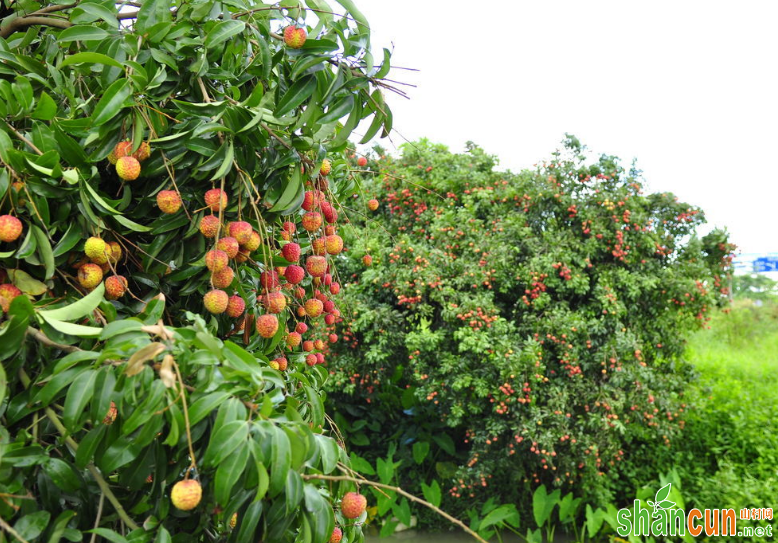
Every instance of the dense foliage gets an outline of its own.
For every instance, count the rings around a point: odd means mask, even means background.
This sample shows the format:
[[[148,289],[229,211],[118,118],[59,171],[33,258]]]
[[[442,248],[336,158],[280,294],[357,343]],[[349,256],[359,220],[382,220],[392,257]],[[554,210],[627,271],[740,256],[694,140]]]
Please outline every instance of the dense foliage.
[[[473,145],[462,155],[425,141],[405,145],[399,159],[377,154],[363,172],[362,197],[352,214],[357,233],[351,243],[347,297],[348,312],[331,388],[339,423],[359,452],[370,460],[392,458],[403,484],[428,494],[432,479],[439,481],[449,508],[460,512],[491,497],[529,512],[528,498],[538,484],[572,490],[593,504],[634,497],[633,481],[653,479],[684,427],[688,407],[684,391],[694,372],[681,359],[685,334],[706,322],[708,314],[726,297],[725,278],[732,252],[725,232],[714,230],[699,240],[694,231],[704,221],[702,212],[667,193],[644,195],[639,170],[623,168],[615,157],[602,156],[592,161],[575,138],[568,138],[563,149],[534,169],[515,174],[496,170],[495,159]],[[381,205],[372,213],[368,199],[376,199]],[[365,254],[373,264],[363,272]]]
[[[372,59],[368,23],[350,0],[334,7],[321,0],[267,4],[247,0],[42,3],[22,0],[2,3],[0,25],[0,361],[0,539],[94,541],[94,534],[111,541],[328,541],[337,521],[346,541],[361,541],[362,505],[353,499],[348,513],[361,516],[344,524],[338,502],[354,484],[320,477],[350,469],[342,445],[333,438],[322,407],[326,326],[338,313],[331,298],[338,292],[330,256],[338,252],[338,203],[356,188],[342,152],[360,120],[371,122],[366,139],[391,129],[391,113],[382,100],[390,54],[380,64]],[[306,341],[301,347],[284,339],[296,327]],[[171,490],[180,480],[189,481],[171,501]],[[327,233],[326,251],[310,243]],[[293,242],[299,244],[297,254],[279,249]]]

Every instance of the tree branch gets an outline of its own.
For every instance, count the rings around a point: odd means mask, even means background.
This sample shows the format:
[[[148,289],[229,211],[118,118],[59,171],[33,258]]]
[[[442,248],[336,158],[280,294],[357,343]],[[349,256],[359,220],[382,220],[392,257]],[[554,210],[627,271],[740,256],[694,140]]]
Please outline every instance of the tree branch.
[[[15,538],[21,543],[29,543],[25,539],[8,524],[0,516],[0,527],[7,531]]]
[[[348,476],[332,476],[320,474],[302,474],[301,477],[305,480],[309,480],[313,479],[331,481],[346,481],[353,482],[357,484],[363,484],[379,488],[390,490],[402,495],[412,501],[422,504],[461,528],[481,543],[488,543],[488,542],[459,520],[450,515],[434,505],[405,491],[398,487]]]
[[[14,33],[30,26],[40,25],[64,29],[72,26],[72,22],[63,20],[36,16],[28,16],[26,17],[21,17],[11,20],[9,24],[0,30],[0,38],[6,38]]]

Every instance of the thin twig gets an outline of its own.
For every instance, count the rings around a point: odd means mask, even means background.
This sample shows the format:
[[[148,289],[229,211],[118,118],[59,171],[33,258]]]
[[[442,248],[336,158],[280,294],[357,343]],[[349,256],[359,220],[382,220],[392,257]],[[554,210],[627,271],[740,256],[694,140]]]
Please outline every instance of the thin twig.
[[[461,528],[466,532],[482,543],[488,543],[488,542],[459,520],[445,512],[436,506],[401,489],[401,488],[372,481],[364,480],[348,476],[334,476],[319,474],[302,474],[301,477],[305,480],[309,480],[313,479],[331,481],[347,481],[359,484],[364,484],[378,488],[390,490],[402,495],[412,501],[422,504]]]
[[[98,528],[101,518],[103,509],[105,494],[101,493],[95,522],[94,529]],[[93,531],[92,535],[90,539],[90,543],[95,543],[96,537],[97,537],[97,533]]]
[[[11,124],[4,120],[5,123],[10,129],[14,134],[16,136],[31,148],[35,152],[39,155],[43,155],[43,152],[38,148],[30,141],[23,135],[14,128]],[[0,31],[0,35],[2,34]]]
[[[17,532],[0,517],[0,526],[7,531],[21,543],[29,543]]]
[[[292,146],[276,134],[266,123],[260,122],[260,126],[268,132],[270,136],[278,141],[288,150],[292,149]]]

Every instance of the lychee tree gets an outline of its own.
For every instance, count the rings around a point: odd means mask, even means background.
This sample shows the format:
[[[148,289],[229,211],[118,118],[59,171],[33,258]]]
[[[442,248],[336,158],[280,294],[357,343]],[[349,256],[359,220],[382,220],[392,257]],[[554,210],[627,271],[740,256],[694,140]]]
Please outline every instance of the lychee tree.
[[[323,408],[324,361],[333,337],[324,329],[338,318],[338,278],[332,257],[344,248],[336,228],[345,219],[338,203],[355,189],[343,152],[354,129],[365,120],[364,142],[391,130],[392,117],[383,100],[390,53],[373,61],[368,23],[351,0],[262,3],[249,0],[176,2],[163,1],[44,3],[25,1],[3,2],[0,23],[0,422],[0,540],[39,541],[300,541],[360,541],[365,502],[351,499],[345,519],[338,505],[343,494],[357,491],[353,483],[321,479],[334,472],[350,474],[349,461]]]
[[[684,390],[695,372],[682,360],[686,335],[704,325],[713,309],[727,301],[728,272],[733,250],[725,232],[716,229],[697,237],[705,218],[701,210],[666,193],[645,194],[641,172],[611,156],[592,156],[571,136],[562,148],[535,168],[516,173],[498,171],[495,159],[473,144],[460,155],[425,140],[406,145],[398,158],[374,153],[364,167],[362,191],[350,204],[356,233],[340,273],[347,278],[345,312],[334,362],[336,377],[328,382],[337,421],[357,453],[382,465],[399,462],[395,477],[406,488],[432,496],[433,483],[441,489],[446,510],[460,514],[491,499],[515,505],[530,518],[532,492],[541,484],[580,496],[592,505],[632,499],[636,487],[672,464],[673,444],[682,437],[689,402]]]

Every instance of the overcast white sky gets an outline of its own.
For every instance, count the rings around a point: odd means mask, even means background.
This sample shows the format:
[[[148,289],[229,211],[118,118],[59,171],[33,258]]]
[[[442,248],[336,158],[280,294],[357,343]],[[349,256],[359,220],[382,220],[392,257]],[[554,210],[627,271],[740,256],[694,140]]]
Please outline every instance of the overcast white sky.
[[[704,208],[710,223],[727,227],[743,252],[778,252],[778,169],[775,163],[778,136],[778,2],[695,2],[555,1],[359,0],[357,4],[371,23],[375,56],[379,60],[381,47],[394,45],[393,64],[420,69],[419,74],[397,70],[391,76],[418,86],[409,90],[411,101],[389,97],[396,129],[409,140],[426,137],[459,152],[470,139],[500,159],[501,167],[515,171],[548,157],[569,131],[595,152],[619,155],[626,164],[636,157],[651,191],[674,191],[681,199]]]

